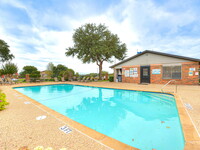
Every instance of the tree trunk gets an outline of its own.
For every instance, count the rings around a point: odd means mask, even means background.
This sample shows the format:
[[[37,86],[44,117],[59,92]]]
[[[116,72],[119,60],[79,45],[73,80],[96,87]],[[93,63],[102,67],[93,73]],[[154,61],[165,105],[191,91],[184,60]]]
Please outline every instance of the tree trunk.
[[[103,62],[100,62],[99,67],[99,79],[102,80],[102,68]]]

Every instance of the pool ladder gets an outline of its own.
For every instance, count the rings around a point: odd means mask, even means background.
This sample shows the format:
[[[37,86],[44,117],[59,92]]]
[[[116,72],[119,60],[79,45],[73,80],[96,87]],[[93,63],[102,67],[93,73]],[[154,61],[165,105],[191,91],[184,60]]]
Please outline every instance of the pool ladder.
[[[168,84],[172,82],[176,82],[176,80],[172,80],[168,81],[161,89],[161,93],[162,91],[164,94],[164,90],[163,90]],[[177,84],[175,84],[175,93],[177,93]],[[173,92],[172,91],[172,93],[173,93]]]

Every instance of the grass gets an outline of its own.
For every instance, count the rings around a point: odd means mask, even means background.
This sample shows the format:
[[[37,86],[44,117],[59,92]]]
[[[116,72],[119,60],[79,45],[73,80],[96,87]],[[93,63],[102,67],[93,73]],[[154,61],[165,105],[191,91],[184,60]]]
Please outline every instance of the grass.
[[[98,80],[98,82],[108,82],[110,80]]]
[[[25,83],[27,81],[24,79],[18,79],[18,82],[21,83]]]

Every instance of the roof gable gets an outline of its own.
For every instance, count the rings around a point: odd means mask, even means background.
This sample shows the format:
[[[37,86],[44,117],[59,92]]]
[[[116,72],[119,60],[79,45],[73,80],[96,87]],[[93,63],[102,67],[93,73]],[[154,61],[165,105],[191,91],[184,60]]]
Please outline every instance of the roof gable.
[[[200,62],[200,59],[193,58],[187,57],[176,55],[164,53],[155,51],[146,50],[141,53],[135,55],[120,62],[109,67],[112,68],[119,65],[134,59],[147,53],[159,55],[164,56],[170,57],[174,58],[181,59],[185,60],[190,61]]]

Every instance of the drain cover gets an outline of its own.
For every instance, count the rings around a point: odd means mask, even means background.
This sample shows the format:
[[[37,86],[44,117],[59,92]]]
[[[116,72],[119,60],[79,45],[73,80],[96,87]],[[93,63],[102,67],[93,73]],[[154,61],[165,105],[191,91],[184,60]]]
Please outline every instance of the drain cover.
[[[42,120],[46,118],[46,117],[47,116],[44,115],[36,117],[36,120]]]
[[[29,104],[31,103],[27,101],[25,102],[23,103],[25,104]]]

